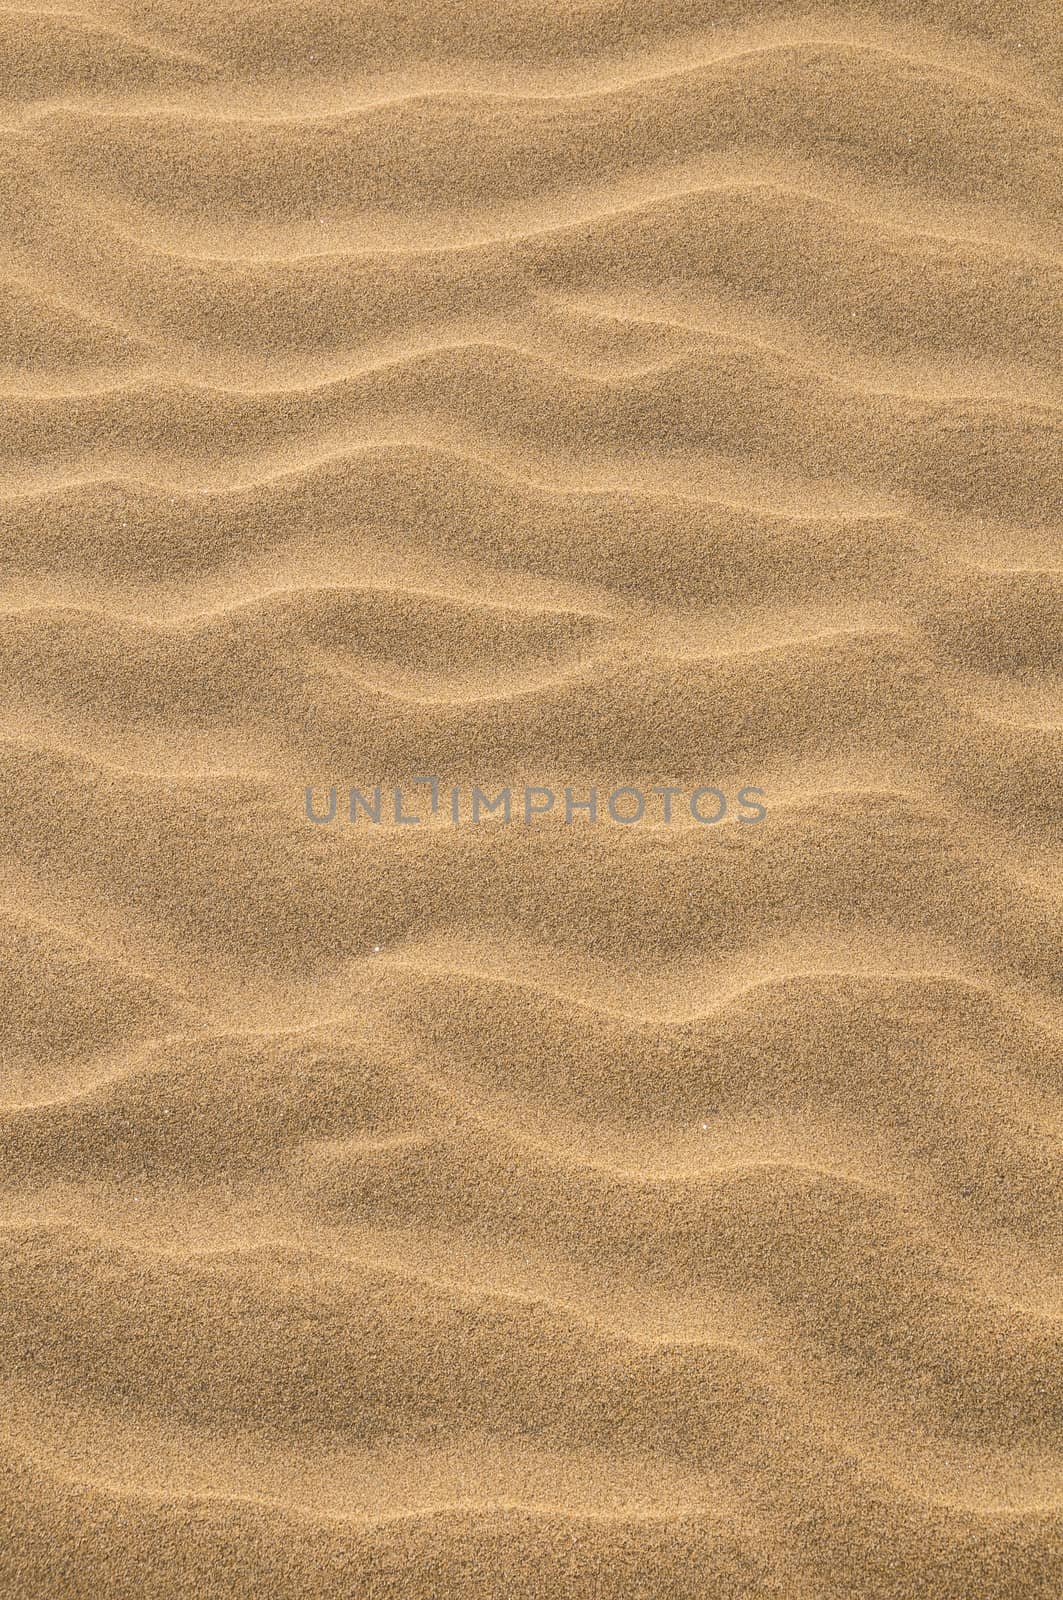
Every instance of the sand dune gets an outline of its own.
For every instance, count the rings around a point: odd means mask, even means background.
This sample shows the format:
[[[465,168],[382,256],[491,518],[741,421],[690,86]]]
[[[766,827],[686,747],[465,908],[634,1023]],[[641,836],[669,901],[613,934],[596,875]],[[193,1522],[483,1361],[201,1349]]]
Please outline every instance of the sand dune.
[[[1054,1600],[1063,1589],[1063,392],[1063,119],[1055,18],[1047,4],[725,5],[422,0],[62,3],[0,10],[0,867],[0,1591],[13,1597],[648,1597],[733,1600]],[[600,796],[599,820],[397,821],[391,789],[427,807],[426,773],[442,786]],[[761,790],[767,819],[610,821],[611,790]],[[349,820],[348,791],[381,788],[383,821]]]

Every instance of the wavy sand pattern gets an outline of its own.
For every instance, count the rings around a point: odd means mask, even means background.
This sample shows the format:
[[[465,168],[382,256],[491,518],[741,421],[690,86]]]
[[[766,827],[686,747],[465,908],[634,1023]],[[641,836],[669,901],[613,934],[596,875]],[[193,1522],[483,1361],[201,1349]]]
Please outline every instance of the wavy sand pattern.
[[[0,923],[0,1592],[13,1597],[484,1600],[1055,1600],[1063,1590],[1063,372],[1063,125],[1053,7],[979,0],[826,4],[331,0],[74,0],[0,11],[0,755],[4,797]],[[400,784],[420,770],[462,785],[758,784],[770,797],[763,825],[311,827],[303,786]]]

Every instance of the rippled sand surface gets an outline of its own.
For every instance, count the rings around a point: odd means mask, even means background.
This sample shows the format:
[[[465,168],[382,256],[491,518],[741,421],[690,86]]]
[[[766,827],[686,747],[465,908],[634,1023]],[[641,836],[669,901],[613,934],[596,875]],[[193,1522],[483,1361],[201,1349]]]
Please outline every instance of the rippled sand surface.
[[[1063,1591],[1063,372],[1063,121],[1055,8],[974,0],[825,5],[555,0],[213,0],[76,1],[0,11],[0,1594],[41,1600],[1056,1600]],[[345,823],[346,788],[407,785],[418,772],[462,788],[762,787],[764,823],[639,822]],[[306,820],[305,785],[343,795],[334,825]]]

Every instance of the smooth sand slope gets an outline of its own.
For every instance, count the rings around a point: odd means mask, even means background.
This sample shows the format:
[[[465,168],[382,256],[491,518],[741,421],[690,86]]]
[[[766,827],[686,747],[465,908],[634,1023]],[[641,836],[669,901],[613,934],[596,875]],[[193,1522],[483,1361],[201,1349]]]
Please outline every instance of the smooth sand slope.
[[[0,1596],[40,1600],[1058,1600],[1063,1583],[1063,151],[1057,18],[1048,4],[561,0],[141,0],[14,4],[0,14]],[[419,771],[456,785],[765,789],[763,824],[310,825],[303,790],[405,784]]]

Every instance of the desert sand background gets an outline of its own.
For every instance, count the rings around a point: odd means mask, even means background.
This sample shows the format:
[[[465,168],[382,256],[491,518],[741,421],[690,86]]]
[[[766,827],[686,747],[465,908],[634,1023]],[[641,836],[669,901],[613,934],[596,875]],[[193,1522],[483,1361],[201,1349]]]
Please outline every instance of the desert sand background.
[[[186,0],[23,6],[0,11],[0,762],[0,1594],[92,1600],[485,1600],[1055,1600],[1063,1590],[1063,833],[1059,19],[1050,5],[962,0],[831,5],[553,0]],[[763,825],[310,826],[304,786],[401,784],[420,771],[462,786],[759,785],[769,798]]]

